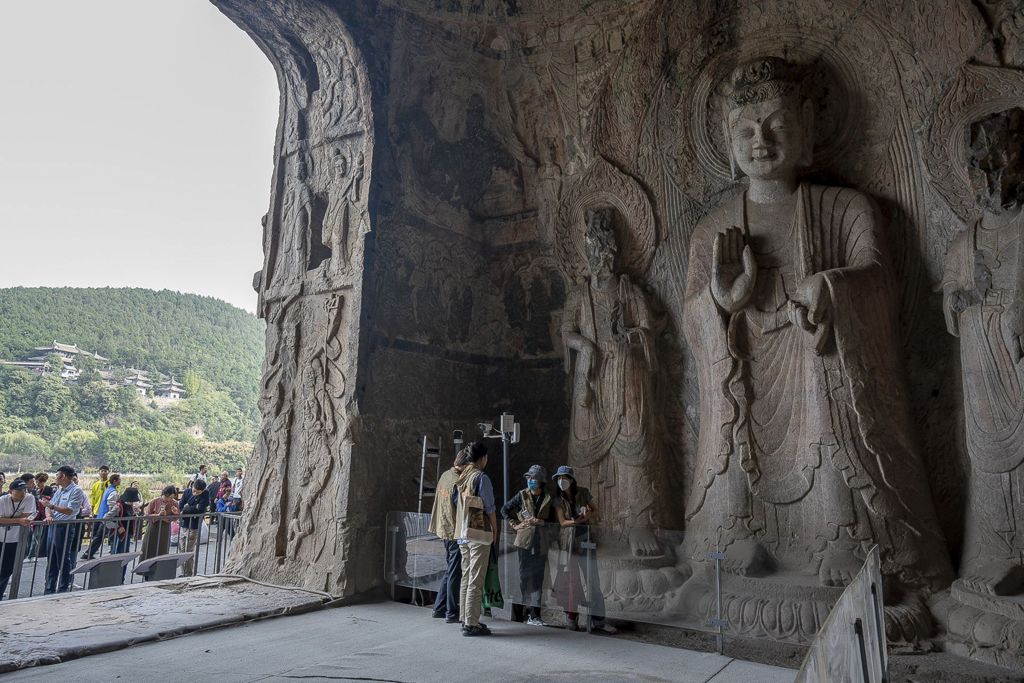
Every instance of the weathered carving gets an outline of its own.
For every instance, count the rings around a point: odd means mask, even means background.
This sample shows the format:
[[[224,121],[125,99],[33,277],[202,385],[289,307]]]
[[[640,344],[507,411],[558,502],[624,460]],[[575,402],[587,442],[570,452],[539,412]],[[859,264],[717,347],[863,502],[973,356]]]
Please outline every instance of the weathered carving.
[[[659,531],[656,557],[603,547],[599,554],[609,610],[708,617],[706,575],[698,570],[680,600],[680,583],[691,569],[679,557],[715,547],[717,524],[742,500],[750,511],[721,533],[732,569],[723,579],[727,625],[731,633],[806,642],[840,592],[840,585],[872,541],[881,545],[891,634],[918,638],[930,628],[922,598],[947,571],[922,493],[927,475],[954,555],[958,552],[968,465],[952,412],[962,404],[952,342],[932,290],[959,215],[973,222],[978,208],[958,154],[968,148],[958,101],[983,104],[971,121],[1020,105],[1021,73],[963,64],[1009,62],[1017,2],[937,0],[807,2],[803,0],[600,0],[460,2],[377,0],[361,3],[220,1],[247,25],[281,73],[282,109],[273,194],[264,237],[267,265],[256,282],[276,357],[268,357],[264,431],[253,460],[264,477],[240,564],[276,582],[299,582],[341,593],[379,581],[377,540],[353,548],[353,538],[379,538],[384,505],[408,509],[415,503],[406,448],[422,430],[464,428],[507,408],[531,426],[513,455],[564,463],[568,432],[586,421],[563,371],[559,334],[566,292],[588,277],[584,238],[586,209],[612,209],[621,261],[616,270],[636,287],[658,329],[648,343],[659,372],[633,384],[659,419],[664,496],[648,508],[606,503],[605,519],[619,525],[641,513],[692,538],[682,549]],[[809,238],[864,232],[880,262],[848,278],[843,265],[825,272],[835,316],[813,322],[797,275],[845,260],[848,245],[816,244],[809,264],[792,257],[799,239],[773,255],[757,233],[758,217],[724,196],[736,180],[722,123],[719,82],[737,64],[767,53],[803,64],[814,123],[800,199],[827,201],[780,211],[783,229],[800,216]],[[754,290],[730,336],[725,315],[710,318],[725,341],[687,347],[695,314],[683,288],[688,279],[713,277],[707,226],[750,229]],[[1015,596],[982,594],[959,582],[953,589],[950,641],[1009,654],[1022,627],[1012,618]],[[347,388],[331,399],[333,366],[323,344],[332,296],[341,308],[337,368]],[[721,270],[742,270],[744,243],[734,231]],[[752,445],[747,454],[709,453],[706,439]],[[753,352],[794,361],[773,374],[746,356]],[[906,416],[909,402],[928,468],[918,466]],[[373,258],[362,254],[373,191]],[[906,393],[898,380],[904,362],[911,381]],[[383,486],[395,494],[385,498],[364,495]],[[984,28],[983,11],[1004,43]],[[845,303],[846,291],[869,294]],[[740,391],[722,394],[719,379]]]
[[[655,344],[657,325],[643,291],[615,266],[618,250],[613,224],[615,209],[603,207],[587,210],[585,241],[589,277],[578,284],[569,295],[562,331],[567,368],[570,374],[572,401],[568,459],[596,494],[603,524],[614,542],[627,543],[634,556],[641,557],[663,554],[652,533],[664,494],[658,474],[663,464],[662,436],[658,424],[653,380],[658,368]]]
[[[949,120],[961,120],[967,133],[950,154],[961,154],[960,165],[968,179],[978,215],[952,242],[947,253],[942,288],[947,330],[960,339],[966,442],[971,469],[965,541],[958,579],[949,598],[938,601],[936,611],[944,619],[955,651],[981,652],[981,658],[1007,664],[1021,664],[1024,625],[1024,537],[1018,531],[1024,524],[1024,504],[1018,494],[1024,484],[1024,360],[1024,213],[1024,97],[1017,91],[1003,94],[1017,100],[1018,106],[988,113],[995,103],[980,98],[947,112]],[[981,115],[969,123],[962,121],[973,113]],[[978,622],[984,622],[989,632],[978,631]],[[988,79],[982,83],[998,83],[1003,79]]]
[[[282,91],[282,116],[276,147],[277,160],[270,209],[264,220],[264,270],[253,280],[260,295],[259,311],[267,320],[267,348],[260,402],[263,423],[248,474],[256,485],[245,493],[247,513],[229,569],[255,577],[345,594],[367,587],[365,572],[344,571],[353,547],[364,543],[365,527],[347,528],[346,521],[365,512],[350,509],[347,487],[358,487],[362,473],[351,468],[353,397],[347,386],[356,369],[364,234],[369,230],[367,184],[372,156],[372,130],[366,69],[336,12],[313,0],[290,0],[270,6],[224,0],[217,4],[255,38],[277,68]]]
[[[805,95],[800,68],[774,57],[744,63],[733,72],[726,107],[726,126],[734,165],[750,179],[747,189],[722,203],[700,222],[692,238],[685,307],[685,330],[697,363],[701,392],[700,435],[694,481],[687,508],[689,555],[698,562],[718,547],[730,556],[724,567],[738,576],[785,576],[788,583],[810,574],[822,586],[842,586],[855,574],[872,543],[880,546],[887,576],[901,586],[937,590],[950,575],[923,472],[914,450],[899,365],[886,249],[870,200],[855,191],[800,182],[798,173],[812,161],[814,106]]]

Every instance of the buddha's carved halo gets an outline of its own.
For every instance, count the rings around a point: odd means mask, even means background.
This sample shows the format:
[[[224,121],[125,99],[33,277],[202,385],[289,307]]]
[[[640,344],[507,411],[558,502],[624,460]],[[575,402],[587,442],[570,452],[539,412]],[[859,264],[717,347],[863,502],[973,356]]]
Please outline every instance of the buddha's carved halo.
[[[782,31],[771,38],[752,39],[744,43],[743,48],[720,53],[708,61],[698,76],[688,98],[679,104],[684,108],[681,114],[689,118],[689,138],[694,154],[708,172],[725,179],[733,178],[729,147],[725,134],[724,117],[729,109],[776,96],[808,98],[814,105],[814,153],[808,171],[824,168],[848,150],[860,135],[863,119],[861,101],[852,94],[859,92],[858,73],[849,57],[835,45],[814,36]],[[744,73],[743,66],[752,70]]]
[[[638,182],[599,156],[576,180],[567,190],[562,200],[556,232],[557,243],[556,248],[562,270],[570,280],[583,278],[589,270],[585,244],[588,227],[587,212],[596,209],[612,209],[617,245],[617,268],[634,276],[643,276],[652,260],[657,240],[653,211],[648,197]]]
[[[970,182],[967,166],[969,125],[992,114],[1024,106],[1024,72],[1006,68],[966,65],[947,89],[938,106],[929,130],[925,155],[932,185],[946,200],[954,212],[964,221],[970,221],[980,213]]]

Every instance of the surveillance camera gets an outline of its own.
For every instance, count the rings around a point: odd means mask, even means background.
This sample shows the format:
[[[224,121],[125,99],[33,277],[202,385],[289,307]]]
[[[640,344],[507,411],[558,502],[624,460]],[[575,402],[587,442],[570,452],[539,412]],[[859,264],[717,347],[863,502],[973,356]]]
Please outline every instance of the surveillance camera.
[[[494,424],[486,422],[478,423],[478,427],[483,435],[487,435],[492,429],[493,425]]]

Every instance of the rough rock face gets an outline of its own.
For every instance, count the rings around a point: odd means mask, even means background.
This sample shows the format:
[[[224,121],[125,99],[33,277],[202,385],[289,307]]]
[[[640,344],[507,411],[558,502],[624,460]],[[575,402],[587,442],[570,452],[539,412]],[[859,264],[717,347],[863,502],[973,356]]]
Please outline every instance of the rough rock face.
[[[513,474],[536,462],[552,467],[580,456],[579,440],[610,433],[598,423],[574,433],[588,379],[579,380],[578,348],[567,352],[562,330],[580,330],[567,322],[591,272],[584,246],[588,211],[611,210],[616,245],[614,270],[645,309],[643,334],[592,331],[604,352],[642,337],[644,363],[591,363],[588,367],[644,367],[649,376],[592,382],[619,402],[610,409],[589,411],[598,422],[617,412],[643,429],[644,458],[613,434],[604,465],[589,468],[591,489],[631,486],[653,475],[628,468],[656,461],[657,506],[643,517],[667,529],[683,529],[708,470],[698,468],[698,437],[724,428],[697,387],[709,359],[729,357],[727,346],[693,349],[685,302],[698,223],[747,185],[733,154],[722,85],[738,64],[777,56],[800,67],[806,84],[806,154],[800,158],[800,179],[869,206],[888,264],[885,294],[893,305],[891,343],[862,344],[852,328],[843,339],[858,372],[823,344],[824,379],[847,378],[862,405],[887,419],[892,387],[900,387],[900,449],[919,461],[926,481],[905,482],[880,457],[861,480],[842,469],[846,484],[804,486],[822,501],[775,523],[778,530],[811,528],[808,510],[851,511],[836,523],[864,544],[882,538],[882,571],[891,577],[919,558],[897,558],[892,536],[866,511],[880,500],[863,488],[885,482],[896,510],[902,486],[913,485],[910,506],[946,547],[912,596],[894,583],[886,600],[913,603],[902,632],[922,636],[921,606],[961,556],[973,460],[967,453],[959,342],[947,333],[940,285],[947,246],[983,212],[976,170],[992,170],[985,146],[1020,149],[1017,121],[978,120],[1023,106],[1024,8],[1012,1],[923,0],[820,3],[799,0],[406,0],[250,2],[213,0],[258,43],[277,69],[282,95],[271,201],[264,228],[265,265],[255,280],[268,330],[262,401],[263,427],[246,492],[249,511],[232,571],[348,596],[379,584],[386,510],[414,509],[419,434],[444,434],[509,409],[523,425],[524,442],[514,450]],[[825,457],[807,462],[782,444],[748,489],[787,488],[817,468],[837,467],[828,443],[818,443]],[[802,628],[753,614],[748,633],[804,641],[835,591],[824,579],[807,589],[814,605]],[[998,643],[970,641],[974,612],[953,624],[965,649],[1013,647],[1018,609],[974,599],[971,609],[1003,614]],[[751,550],[735,582],[754,595],[778,554],[770,544]],[[790,552],[807,566],[783,568],[819,575],[823,562],[809,545]],[[783,272],[779,301],[800,302]],[[985,182],[1002,194],[1018,190],[990,173]],[[642,420],[625,407],[637,396],[645,397]],[[802,605],[798,590],[787,586],[778,600]],[[1010,496],[1011,520],[1022,520],[1022,498]],[[836,496],[855,489],[861,502],[836,504]],[[1013,592],[1016,579],[1011,571],[996,593]],[[653,546],[641,539],[631,545],[649,558]],[[769,392],[771,376],[762,376],[752,391]],[[839,428],[837,450],[856,440]],[[841,581],[842,563],[823,572]],[[668,549],[685,576],[680,549]],[[603,501],[629,497],[606,489]]]

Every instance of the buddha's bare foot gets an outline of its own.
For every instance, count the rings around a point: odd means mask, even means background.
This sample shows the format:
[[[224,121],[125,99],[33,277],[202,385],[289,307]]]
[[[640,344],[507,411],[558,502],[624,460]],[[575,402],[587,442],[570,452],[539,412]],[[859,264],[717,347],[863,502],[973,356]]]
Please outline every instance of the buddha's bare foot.
[[[826,551],[821,563],[818,574],[820,583],[825,586],[843,587],[849,584],[860,570],[863,564],[857,557],[852,548],[836,548]]]
[[[971,563],[963,570],[961,579],[967,589],[980,593],[998,596],[1016,595],[1024,591],[1024,567],[1011,561],[1005,560],[990,560],[992,561]]]
[[[741,576],[749,576],[754,577],[768,575],[775,571],[776,565],[775,560],[766,548],[758,542],[751,540],[739,540],[729,545],[725,552],[726,559],[722,561],[722,569],[727,572]]]
[[[631,551],[634,557],[654,557],[663,555],[663,551],[659,542],[653,533],[651,529],[643,527],[635,527],[629,531],[629,542]]]

